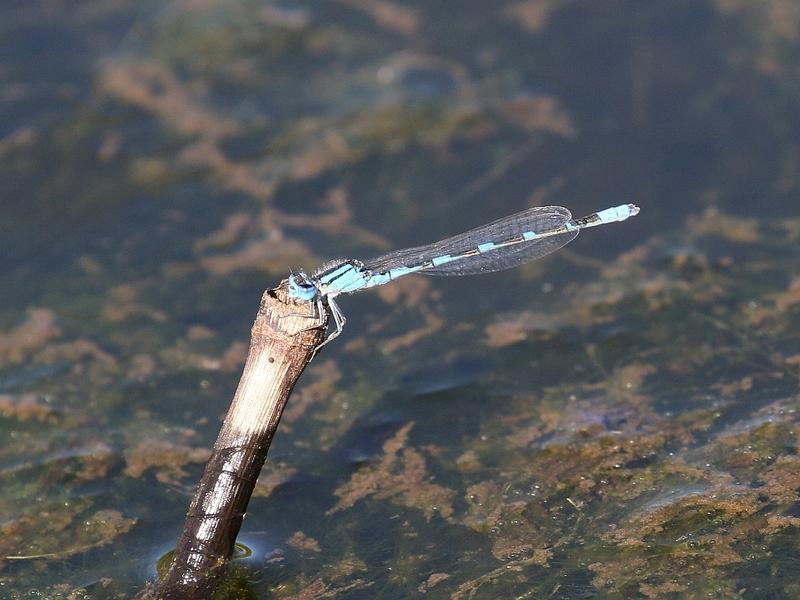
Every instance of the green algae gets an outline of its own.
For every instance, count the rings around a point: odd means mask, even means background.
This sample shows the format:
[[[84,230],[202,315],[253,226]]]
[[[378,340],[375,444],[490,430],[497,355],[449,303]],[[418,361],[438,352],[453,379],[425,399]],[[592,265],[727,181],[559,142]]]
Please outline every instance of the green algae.
[[[314,267],[326,257],[364,256],[450,234],[532,204],[565,204],[579,213],[630,200],[644,207],[638,219],[583,237],[555,257],[506,274],[462,282],[412,279],[342,302],[350,319],[345,334],[312,363],[291,400],[239,539],[254,552],[238,558],[220,597],[353,598],[797,597],[798,408],[800,297],[796,85],[800,55],[796,16],[787,0],[631,3],[522,2],[439,4],[344,1],[322,4],[249,3],[89,6],[70,20],[58,5],[2,16],[7,31],[29,32],[44,45],[49,38],[35,24],[71,39],[69,82],[39,83],[20,54],[0,59],[0,72],[13,74],[0,140],[2,264],[0,314],[0,575],[6,597],[127,598],[142,588],[173,539],[241,368],[248,329],[262,289],[278,282],[290,266]]]

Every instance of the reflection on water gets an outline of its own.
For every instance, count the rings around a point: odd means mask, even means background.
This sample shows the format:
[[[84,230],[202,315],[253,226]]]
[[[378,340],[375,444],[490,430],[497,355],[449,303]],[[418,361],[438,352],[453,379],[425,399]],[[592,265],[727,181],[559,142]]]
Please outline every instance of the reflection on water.
[[[535,0],[424,3],[366,0],[212,4],[177,1],[170,3],[31,3],[0,8],[0,579],[4,598],[123,598],[135,595],[175,537],[240,371],[260,293],[295,267],[311,268],[331,258],[368,256],[445,237],[532,205],[560,204],[579,214],[631,201],[643,212],[623,227],[593,229],[557,255],[511,272],[457,280],[410,277],[342,301],[349,327],[309,368],[291,399],[241,532],[253,556],[235,562],[226,597],[454,598],[543,597],[795,597],[799,517],[797,439],[800,308],[800,118],[800,19],[793,0],[668,2]]]

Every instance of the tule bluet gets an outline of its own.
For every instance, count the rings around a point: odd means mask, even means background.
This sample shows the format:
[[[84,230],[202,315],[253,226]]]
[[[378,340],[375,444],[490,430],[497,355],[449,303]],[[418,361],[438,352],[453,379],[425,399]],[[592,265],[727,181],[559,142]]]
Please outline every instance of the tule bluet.
[[[334,298],[339,295],[352,293],[387,283],[399,277],[414,273],[444,276],[481,274],[509,269],[546,255],[562,247],[576,238],[581,229],[622,221],[639,213],[640,208],[632,204],[625,204],[603,210],[578,219],[573,219],[569,210],[558,206],[534,207],[432,244],[393,251],[366,261],[343,259],[326,263],[309,275],[302,271],[291,273],[288,280],[288,297],[297,302],[314,302],[320,314],[328,312],[334,321],[335,330],[320,344],[320,348],[338,336],[343,329],[346,319]]]

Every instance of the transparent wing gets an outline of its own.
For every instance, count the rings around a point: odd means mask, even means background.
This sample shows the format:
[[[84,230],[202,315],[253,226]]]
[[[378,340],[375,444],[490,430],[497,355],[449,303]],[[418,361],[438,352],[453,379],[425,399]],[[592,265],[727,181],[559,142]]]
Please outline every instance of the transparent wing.
[[[428,245],[399,250],[364,261],[364,266],[373,272],[383,273],[399,267],[414,267],[446,255],[454,256],[477,249],[479,245],[491,242],[498,243],[509,240],[529,231],[539,234],[559,229],[572,219],[571,214],[566,208],[553,206],[531,208],[452,237]],[[519,243],[459,258],[443,264],[427,267],[418,272],[423,274],[443,276],[468,275],[493,272],[513,268],[559,249],[574,239],[578,234],[578,229]]]

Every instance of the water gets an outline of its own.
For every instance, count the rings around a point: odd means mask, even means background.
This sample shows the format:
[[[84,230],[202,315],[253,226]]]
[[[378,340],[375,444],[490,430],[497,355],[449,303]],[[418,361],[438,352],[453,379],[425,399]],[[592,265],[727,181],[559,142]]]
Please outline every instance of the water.
[[[330,258],[374,255],[439,239],[534,205],[565,205],[578,215],[629,201],[642,206],[642,214],[620,226],[597,228],[557,254],[512,271],[478,277],[434,280],[414,276],[341,300],[348,328],[313,361],[290,400],[244,525],[227,597],[462,598],[797,597],[797,419],[800,372],[800,88],[799,18],[791,1],[594,2],[412,3],[343,0],[331,3],[31,3],[0,8],[0,597],[133,598],[171,547],[239,375],[260,293],[297,268],[310,269]]]

